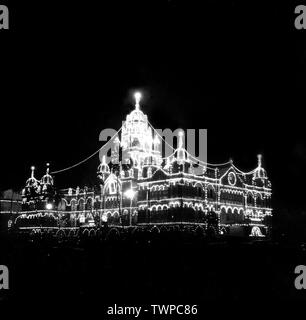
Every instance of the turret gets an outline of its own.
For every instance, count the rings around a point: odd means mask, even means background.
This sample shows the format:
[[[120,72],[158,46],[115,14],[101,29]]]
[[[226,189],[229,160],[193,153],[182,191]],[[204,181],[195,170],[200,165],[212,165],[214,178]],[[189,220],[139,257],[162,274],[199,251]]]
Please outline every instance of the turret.
[[[31,168],[31,174],[30,178],[27,179],[25,187],[22,192],[23,200],[25,202],[27,202],[35,198],[39,195],[40,191],[40,185],[39,181],[35,178],[34,174],[35,168],[33,165]]]
[[[257,155],[258,160],[258,164],[256,169],[254,171],[252,181],[253,179],[253,183],[261,185],[266,185],[268,181],[268,180],[267,176],[266,171],[262,166],[262,155],[260,154]]]
[[[140,106],[141,94],[137,91],[134,96],[135,100],[135,109],[131,113],[127,115],[126,120],[123,125],[122,130],[121,141],[122,151],[125,157],[130,157],[133,161],[135,167],[141,169],[144,163],[145,158],[149,156],[160,157],[160,154],[156,150],[158,143],[157,139],[153,140],[152,131],[148,121],[147,116],[141,111]],[[156,162],[159,163],[160,162],[156,158]]]
[[[46,165],[46,174],[42,177],[41,182],[42,187],[42,191],[44,191],[51,187],[53,187],[54,182],[52,177],[49,173],[49,168],[50,164],[48,162]]]

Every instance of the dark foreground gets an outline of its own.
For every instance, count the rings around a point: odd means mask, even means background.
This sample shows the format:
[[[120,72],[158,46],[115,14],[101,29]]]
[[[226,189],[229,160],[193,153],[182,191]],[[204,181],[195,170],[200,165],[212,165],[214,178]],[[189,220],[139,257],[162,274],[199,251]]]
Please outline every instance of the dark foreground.
[[[306,264],[306,252],[301,245],[288,245],[262,241],[242,242],[237,240],[208,242],[204,239],[195,237],[186,237],[179,233],[121,240],[115,239],[101,242],[97,239],[93,239],[56,242],[43,240],[27,241],[10,236],[2,236],[0,247],[0,264],[6,264],[10,271],[10,290],[0,292],[2,300],[13,301],[61,301],[70,302],[98,301],[102,306],[117,303],[127,304],[178,303],[203,304],[209,300],[218,301],[267,301],[289,299],[306,299],[305,290],[296,290],[294,284],[295,275],[294,270],[297,265]]]

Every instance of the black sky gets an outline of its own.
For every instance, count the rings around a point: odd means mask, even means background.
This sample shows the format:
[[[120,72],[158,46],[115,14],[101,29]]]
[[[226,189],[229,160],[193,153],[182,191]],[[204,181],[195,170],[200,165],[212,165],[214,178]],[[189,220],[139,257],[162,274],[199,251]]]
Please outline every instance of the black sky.
[[[45,162],[49,161],[55,170],[68,166],[83,159],[101,146],[98,140],[100,131],[105,128],[119,128],[122,120],[134,105],[130,93],[136,88],[144,91],[142,108],[156,128],[208,128],[208,161],[223,162],[232,157],[239,168],[249,170],[256,166],[256,153],[263,153],[265,166],[272,183],[276,208],[286,207],[304,210],[304,190],[306,154],[306,144],[303,108],[306,102],[306,31],[294,29],[294,9],[299,1],[284,5],[276,1],[267,2],[223,1],[156,1],[96,2],[67,1],[63,2],[27,0],[21,3],[6,2],[10,10],[10,31],[0,31],[0,58],[1,130],[2,144],[0,182],[0,190],[12,187],[20,190],[29,174],[29,167],[34,163],[38,168],[38,177],[43,173]],[[93,181],[98,163],[97,157],[79,168],[56,176],[56,182],[61,187],[81,185]]]

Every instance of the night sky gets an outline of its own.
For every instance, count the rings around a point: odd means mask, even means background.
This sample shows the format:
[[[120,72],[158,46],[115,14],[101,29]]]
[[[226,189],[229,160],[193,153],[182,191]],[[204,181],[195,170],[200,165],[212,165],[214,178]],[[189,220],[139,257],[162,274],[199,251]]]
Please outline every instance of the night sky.
[[[0,4],[7,4],[10,10],[10,31],[0,30],[0,62],[1,136],[2,145],[0,173],[0,190],[11,188],[21,190],[33,164],[38,168],[36,175],[39,179],[44,172],[46,162],[51,162],[51,170],[58,170],[82,160],[100,147],[99,134],[103,128],[120,128],[121,122],[133,108],[132,92],[137,89],[143,91],[142,109],[156,128],[208,128],[208,162],[225,162],[231,157],[238,168],[247,171],[254,169],[257,163],[256,155],[262,152],[264,165],[272,182],[274,209],[284,208],[304,210],[304,183],[306,176],[306,147],[304,107],[306,103],[306,30],[295,30],[294,25],[294,8],[303,1],[281,4],[277,1],[192,1],[99,1],[38,1],[28,0],[15,4],[3,0]],[[57,187],[80,186],[94,182],[99,160],[98,156],[82,166],[55,176]]]

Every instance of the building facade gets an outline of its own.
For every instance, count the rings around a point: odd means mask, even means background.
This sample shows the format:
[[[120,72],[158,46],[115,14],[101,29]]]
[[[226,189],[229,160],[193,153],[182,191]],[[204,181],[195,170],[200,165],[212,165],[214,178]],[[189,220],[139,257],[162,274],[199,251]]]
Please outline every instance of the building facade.
[[[197,161],[184,147],[184,136],[182,131],[179,135],[177,147],[170,156],[163,158],[160,151],[161,137],[151,127],[147,117],[140,109],[138,98],[134,110],[127,116],[122,128],[121,137],[117,136],[114,140],[110,163],[104,156],[97,170],[97,185],[89,187],[56,190],[53,179],[49,172],[49,167],[40,181],[34,177],[34,167],[22,193],[23,201],[22,212],[15,221],[15,226],[20,229],[27,228],[58,228],[72,230],[83,228],[97,228],[104,225],[120,228],[124,227],[149,228],[155,226],[159,230],[179,226],[195,228],[209,234],[254,236],[263,237],[269,235],[272,214],[271,201],[271,184],[263,167],[261,155],[258,155],[257,167],[249,172],[240,171],[231,161],[221,166],[211,165]]]
[[[22,209],[22,199],[20,193],[21,192],[16,192],[10,189],[9,190],[3,191],[0,195],[0,232],[3,231],[7,231],[8,228],[10,228],[13,222],[19,216]]]

